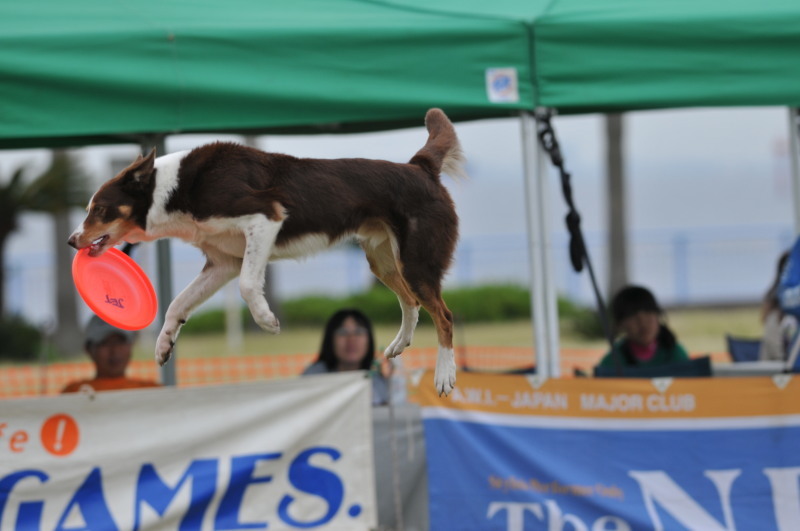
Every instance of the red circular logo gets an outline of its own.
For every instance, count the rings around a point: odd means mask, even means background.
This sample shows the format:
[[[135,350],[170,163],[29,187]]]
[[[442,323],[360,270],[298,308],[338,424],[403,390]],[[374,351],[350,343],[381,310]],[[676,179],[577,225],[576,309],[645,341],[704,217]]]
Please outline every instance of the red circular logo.
[[[75,450],[79,442],[79,430],[77,422],[70,416],[66,414],[61,413],[52,416],[47,419],[42,426],[40,435],[42,444],[47,451],[56,456],[62,457],[70,454]]]

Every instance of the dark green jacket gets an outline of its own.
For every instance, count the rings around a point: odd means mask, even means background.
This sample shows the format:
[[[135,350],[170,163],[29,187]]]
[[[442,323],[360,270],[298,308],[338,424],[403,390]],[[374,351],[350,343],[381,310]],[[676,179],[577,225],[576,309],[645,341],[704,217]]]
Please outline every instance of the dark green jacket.
[[[623,366],[649,367],[684,361],[688,361],[689,357],[687,352],[677,341],[674,346],[670,349],[659,344],[654,355],[651,359],[643,362],[634,359],[627,346],[627,340],[624,338],[615,343],[613,349],[604,356],[599,365],[606,367],[615,367],[615,361],[614,354],[619,354]]]

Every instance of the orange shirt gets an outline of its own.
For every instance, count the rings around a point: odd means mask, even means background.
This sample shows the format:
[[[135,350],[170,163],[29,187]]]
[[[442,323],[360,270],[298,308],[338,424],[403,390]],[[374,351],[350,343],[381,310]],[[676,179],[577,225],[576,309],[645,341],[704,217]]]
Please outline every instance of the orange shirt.
[[[91,387],[95,391],[104,391],[119,390],[141,388],[145,388],[162,387],[158,383],[146,380],[140,380],[123,377],[118,378],[97,378],[77,381],[69,383],[62,391],[62,393],[72,393],[79,392],[84,385]]]

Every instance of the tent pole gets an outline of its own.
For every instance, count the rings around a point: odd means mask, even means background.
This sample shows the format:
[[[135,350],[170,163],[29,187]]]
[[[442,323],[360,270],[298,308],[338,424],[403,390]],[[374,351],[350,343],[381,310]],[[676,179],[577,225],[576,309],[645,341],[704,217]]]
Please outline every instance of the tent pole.
[[[547,352],[549,360],[549,376],[555,378],[560,377],[560,364],[559,323],[557,301],[557,292],[555,286],[555,278],[553,264],[549,205],[550,201],[548,172],[549,166],[549,158],[541,142],[536,141],[537,176],[536,183],[538,187],[538,204],[536,210],[539,216],[540,240],[542,246],[541,265],[543,273],[544,298],[547,338]]]
[[[530,275],[530,291],[536,367],[537,374],[544,378],[549,378],[551,374],[548,352],[549,347],[545,279],[544,261],[545,243],[542,238],[541,215],[541,207],[544,200],[540,195],[541,188],[538,183],[544,177],[538,173],[543,169],[539,161],[543,157],[538,157],[538,143],[535,118],[528,112],[522,112],[521,118],[523,162],[527,229]]]
[[[794,224],[795,234],[800,234],[800,149],[798,145],[798,129],[800,126],[800,109],[792,107],[788,107],[789,134],[789,140],[790,146],[789,153],[791,162],[792,191],[794,211]]]
[[[163,326],[168,306],[172,299],[173,290],[172,283],[172,268],[170,243],[168,239],[161,239],[156,242],[157,276],[157,285],[159,329]],[[143,137],[141,141],[141,146],[145,154],[155,147],[157,157],[166,154],[165,141],[165,134],[154,134]],[[160,368],[160,378],[163,385],[176,386],[176,351],[174,348],[169,362]]]

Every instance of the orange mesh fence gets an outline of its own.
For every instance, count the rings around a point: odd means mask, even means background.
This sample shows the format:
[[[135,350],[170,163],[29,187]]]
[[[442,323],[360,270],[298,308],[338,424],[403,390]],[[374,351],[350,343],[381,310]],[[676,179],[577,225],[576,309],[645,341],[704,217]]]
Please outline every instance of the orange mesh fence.
[[[286,355],[178,359],[176,367],[176,379],[180,387],[186,387],[292,377],[299,375],[308,364],[315,358],[315,354]],[[94,366],[90,361],[69,363],[55,363],[43,366],[12,366],[0,368],[0,398],[18,397],[57,394],[69,383],[76,380],[91,379],[94,375]],[[148,360],[133,360],[127,369],[127,376],[136,379],[159,381],[159,370],[155,362]]]
[[[315,354],[295,354],[208,358],[178,358],[176,379],[179,387],[185,387],[294,377],[300,375],[305,367],[313,361]],[[90,361],[69,363],[56,363],[45,365],[8,366],[0,368],[0,398],[7,398],[58,394],[70,382],[94,377],[94,368]],[[500,372],[534,366],[534,349],[529,347],[486,347],[457,348],[455,353],[457,365],[462,368]],[[571,377],[575,368],[591,373],[592,368],[602,357],[604,351],[596,349],[562,349],[561,354],[561,375]],[[401,357],[404,370],[434,369],[437,353],[437,348],[408,349]],[[149,360],[134,360],[129,366],[127,375],[132,378],[159,381],[159,370],[155,363]],[[712,359],[717,362],[729,360],[727,353],[712,354]]]

